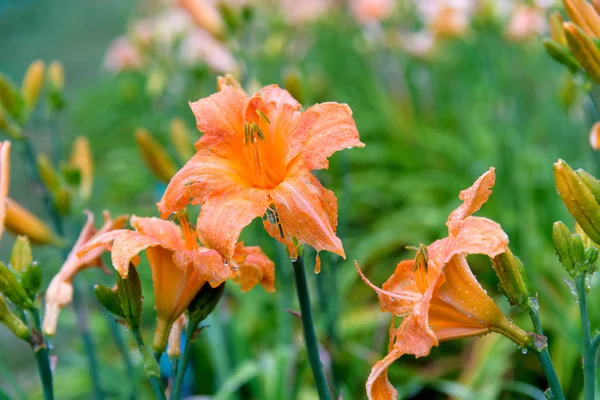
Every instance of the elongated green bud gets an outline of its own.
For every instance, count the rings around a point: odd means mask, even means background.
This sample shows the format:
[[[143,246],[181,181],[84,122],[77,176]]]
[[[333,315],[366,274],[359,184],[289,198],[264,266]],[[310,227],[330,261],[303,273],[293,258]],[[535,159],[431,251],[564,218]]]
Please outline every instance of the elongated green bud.
[[[33,261],[30,243],[28,237],[23,235],[19,235],[16,240],[12,250],[10,263],[12,268],[18,273],[23,273],[26,269]]]
[[[42,270],[40,266],[37,262],[33,262],[25,269],[21,276],[21,284],[24,289],[30,297],[30,298],[35,299],[36,293],[40,290],[42,283]]]
[[[18,281],[14,273],[4,263],[0,262],[0,292],[10,301],[17,306],[24,309],[29,309],[33,307],[31,300],[24,289]]]
[[[196,295],[188,307],[190,323],[198,325],[197,324],[206,318],[214,309],[218,303],[224,291],[225,283],[213,289],[209,284],[205,284]]]
[[[142,296],[140,279],[136,269],[133,265],[130,265],[128,275],[126,279],[124,279],[117,273],[117,293],[123,315],[126,320],[133,331],[139,329],[142,307]]]
[[[569,212],[575,219],[584,232],[588,235],[590,239],[596,243],[600,243],[600,207],[593,194],[580,175],[576,174],[566,162],[559,160],[554,166],[554,171],[556,186],[559,194],[562,200]]]
[[[125,318],[125,317],[118,294],[109,288],[103,285],[96,285],[94,288],[94,294],[101,305],[108,311],[114,315],[121,318]]]
[[[518,306],[524,311],[528,311],[532,308],[529,280],[525,269],[519,258],[515,256],[510,250],[495,257],[492,261],[494,270],[499,279],[499,288],[508,299],[511,305]]]
[[[558,221],[553,224],[553,233],[552,235],[555,248],[560,261],[563,266],[568,272],[573,271],[575,263],[575,259],[572,247],[572,235],[566,225],[561,221]]]
[[[39,98],[41,92],[43,88],[46,76],[45,72],[46,68],[45,63],[41,60],[36,60],[30,64],[27,70],[22,83],[22,88],[21,88],[27,109],[30,110],[34,108]]]
[[[582,68],[581,64],[577,60],[570,51],[568,47],[562,45],[552,39],[547,38],[542,41],[547,52],[553,59],[569,68],[573,72],[581,70]]]
[[[51,192],[56,192],[60,187],[60,181],[56,170],[50,158],[47,154],[43,153],[39,153],[37,157],[37,166],[38,172],[42,181],[47,189]]]
[[[0,74],[0,104],[16,122],[22,125],[24,121],[24,114],[25,102],[20,92],[12,82],[4,75]]]
[[[600,182],[594,176],[590,174],[586,171],[582,169],[577,169],[576,173],[581,179],[584,184],[585,184],[592,194],[596,200],[596,202],[600,203]]]
[[[16,336],[21,339],[29,342],[31,338],[30,333],[28,328],[23,321],[18,318],[15,314],[11,312],[7,304],[2,296],[0,296],[0,322],[6,326]]]

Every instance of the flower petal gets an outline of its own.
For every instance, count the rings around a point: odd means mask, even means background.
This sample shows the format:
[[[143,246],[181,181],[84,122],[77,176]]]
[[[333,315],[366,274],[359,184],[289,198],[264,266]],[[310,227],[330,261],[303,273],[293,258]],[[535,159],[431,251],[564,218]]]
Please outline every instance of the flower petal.
[[[245,292],[253,288],[259,282],[267,292],[275,292],[275,264],[265,255],[260,247],[244,247],[243,251],[246,255],[245,259],[240,265],[235,280],[241,286],[241,290]]]
[[[244,186],[244,181],[236,169],[235,163],[217,156],[208,150],[199,150],[171,180],[158,206],[162,216],[166,218],[172,213],[184,209],[188,203],[195,205],[205,201],[208,196],[228,191],[235,185]]]
[[[266,190],[235,186],[224,192],[216,192],[202,204],[196,227],[200,241],[203,245],[220,253],[224,258],[229,259],[233,257],[236,244],[242,231],[253,219],[263,216],[270,202]]]
[[[209,283],[213,288],[218,286],[228,279],[232,278],[234,275],[232,268],[225,264],[223,259],[219,253],[214,250],[205,250],[203,251],[178,251],[173,254],[173,262],[181,268],[187,268],[191,267],[195,269],[197,275],[197,279]]]
[[[463,220],[480,209],[482,205],[486,202],[491,194],[491,189],[495,183],[495,170],[492,166],[488,171],[481,175],[474,183],[471,187],[460,192],[459,197],[463,202],[460,206],[451,213],[446,224],[449,229],[451,234],[453,234]]]
[[[157,240],[162,244],[162,247],[172,250],[180,250],[184,248],[185,244],[183,240],[183,233],[181,228],[176,224],[170,221],[154,217],[143,217],[131,216],[131,226],[134,227],[137,232],[141,234]]]
[[[330,251],[346,258],[341,240],[337,237],[335,232],[337,224],[337,200],[332,191],[326,190],[313,175],[309,173],[304,175],[288,178],[277,187],[270,191],[270,197],[275,207],[283,234],[282,239],[278,224],[265,219],[264,224],[269,234],[286,245],[291,255],[295,255],[295,246],[293,242],[293,238],[297,239],[299,243],[310,245],[318,252],[324,250]]]
[[[369,400],[394,400],[398,399],[398,392],[388,380],[387,371],[390,365],[404,354],[398,349],[394,348],[381,360],[376,363],[372,368],[366,384],[366,390]]]
[[[415,278],[414,265],[414,260],[404,260],[399,263],[391,277],[382,285],[382,289],[388,292],[399,293],[404,293],[408,292],[422,295]],[[391,312],[397,316],[403,316],[409,314],[414,306],[415,302],[407,300],[392,298],[382,293],[378,295],[381,307],[381,310]]]
[[[365,147],[359,139],[359,135],[353,118],[351,109],[345,104],[329,102],[315,105],[304,111],[295,132],[291,137],[291,146],[296,151],[288,153],[288,161],[299,154],[309,170],[328,168],[328,158],[335,152],[351,147]]]
[[[244,129],[242,117],[247,102],[247,98],[241,91],[237,90],[230,86],[225,86],[222,90],[206,98],[201,99],[195,102],[191,102],[190,106],[196,118],[197,127],[203,134],[201,138],[195,143],[196,149],[209,149],[219,155],[224,156],[234,156],[241,153],[244,136]]]
[[[480,217],[467,217],[460,225],[455,237],[450,237],[448,243],[445,254],[445,262],[447,262],[456,254],[484,254],[492,258],[508,250],[509,241],[508,237],[499,224],[489,219]]]
[[[4,230],[4,222],[6,214],[6,201],[8,194],[10,175],[10,148],[11,144],[9,141],[0,142],[0,238]]]

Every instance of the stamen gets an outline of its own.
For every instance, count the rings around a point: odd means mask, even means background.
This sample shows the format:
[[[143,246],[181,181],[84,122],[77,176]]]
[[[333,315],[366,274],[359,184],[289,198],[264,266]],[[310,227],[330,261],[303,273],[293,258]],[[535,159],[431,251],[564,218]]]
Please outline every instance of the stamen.
[[[423,244],[419,244],[419,247],[417,248],[413,246],[406,246],[406,249],[411,250],[416,252],[414,267],[413,271],[417,271],[422,266],[426,274],[428,267],[428,251],[427,246]]]
[[[386,291],[378,287],[369,281],[366,277],[362,272],[357,262],[355,260],[355,266],[362,280],[379,294],[384,294],[394,299],[410,301],[416,301],[421,300],[422,296],[412,293],[408,292],[404,292],[404,294],[395,293]]]
[[[256,112],[259,116],[262,119],[268,124],[270,124],[270,121],[265,114],[261,111],[257,109]]]

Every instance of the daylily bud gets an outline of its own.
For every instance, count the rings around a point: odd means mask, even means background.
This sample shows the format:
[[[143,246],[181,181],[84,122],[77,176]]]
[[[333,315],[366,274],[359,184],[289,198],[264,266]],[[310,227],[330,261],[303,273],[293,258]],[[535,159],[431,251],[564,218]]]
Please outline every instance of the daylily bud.
[[[554,172],[557,190],[569,212],[572,215],[583,230],[595,243],[600,243],[600,207],[593,194],[580,176],[574,172],[566,162],[559,160],[554,166]]]
[[[598,250],[586,235],[582,236],[578,234],[572,234],[563,222],[554,222],[553,229],[553,239],[555,247],[561,263],[567,272],[574,278],[585,273],[593,273],[596,269],[596,264],[598,257]]]
[[[6,210],[5,225],[6,229],[18,235],[26,235],[32,243],[42,245],[52,243],[58,245],[62,245],[61,241],[42,220],[20,205],[15,201],[9,198],[6,202]]]
[[[126,279],[123,279],[120,274],[116,274],[117,284],[117,292],[123,316],[130,326],[133,331],[139,329],[142,307],[142,296],[140,279],[136,269],[133,265],[130,265],[128,274]]]
[[[183,120],[176,118],[171,121],[170,126],[171,141],[174,147],[175,151],[177,155],[181,161],[185,162],[192,158],[194,154],[194,145],[189,132]]]
[[[64,69],[62,63],[59,61],[54,61],[49,64],[47,72],[49,82],[52,88],[58,91],[63,91],[65,84]]]
[[[11,121],[9,119],[5,112],[4,108],[0,104],[0,131],[4,131],[7,135],[14,139],[22,139],[23,137],[22,132],[21,134],[22,129]]]
[[[30,297],[30,298],[35,299],[37,293],[40,289],[42,284],[42,271],[40,265],[36,262],[29,265],[21,275],[21,284],[22,286]]]
[[[588,76],[595,82],[600,83],[600,51],[591,38],[581,29],[576,25],[570,22],[564,24],[565,33],[572,53],[584,68]]]
[[[590,131],[589,142],[590,140],[590,145],[592,149],[596,151],[600,149],[600,122],[596,122],[592,127]]]
[[[30,333],[28,328],[22,320],[18,318],[15,314],[11,312],[8,306],[2,296],[0,296],[0,321],[14,334],[21,339],[30,342]]]
[[[189,317],[189,322],[196,325],[206,318],[214,309],[218,303],[224,291],[225,283],[224,283],[214,289],[206,283],[196,295],[188,307]]]
[[[4,294],[15,306],[25,309],[29,309],[33,307],[31,300],[24,289],[18,281],[15,275],[4,263],[0,262],[0,293]]]
[[[71,193],[68,188],[63,186],[55,193],[55,197],[54,201],[56,210],[60,215],[68,215],[70,211],[71,203]]]
[[[590,191],[596,200],[596,201],[600,203],[600,182],[594,176],[590,174],[586,171],[582,169],[577,169],[576,173],[582,181],[587,187]]]
[[[25,271],[33,261],[30,243],[27,236],[20,235],[18,236],[12,249],[11,258],[10,262],[13,269],[19,274]]]
[[[111,289],[103,285],[94,285],[94,294],[101,305],[108,311],[114,315],[121,318],[125,318],[125,317],[118,294]]]
[[[83,201],[87,201],[91,196],[93,185],[93,169],[94,171],[93,159],[90,145],[86,136],[78,136],[74,141],[69,162],[70,165],[76,167],[80,173],[80,195]]]
[[[284,87],[299,103],[303,103],[303,93],[301,80],[299,71],[295,69],[290,69],[292,70],[287,71],[284,77]]]
[[[599,15],[600,13],[600,0],[591,0],[591,3],[594,8]]]
[[[581,65],[573,55],[567,47],[560,44],[552,39],[545,38],[543,41],[544,46],[548,54],[556,61],[564,65],[574,72],[582,69]]]
[[[167,353],[170,359],[178,359],[181,354],[181,336],[186,324],[186,318],[183,313],[174,323],[171,330],[168,341]]]
[[[23,124],[24,120],[24,100],[21,94],[12,82],[8,78],[1,74],[0,75],[0,104],[19,124]]]
[[[37,166],[38,172],[43,183],[50,192],[56,192],[60,187],[60,183],[58,175],[49,156],[44,153],[39,153],[37,159]]]
[[[29,111],[34,108],[36,104],[44,84],[45,78],[45,63],[40,60],[36,60],[29,66],[24,77],[21,88],[26,107]]]
[[[562,221],[558,221],[553,224],[553,231],[552,235],[555,248],[560,261],[563,266],[568,272],[573,271],[575,263],[575,258],[572,247],[572,234]]]
[[[497,256],[492,260],[494,269],[500,281],[499,285],[500,289],[508,299],[511,305],[519,306],[524,311],[530,311],[532,304],[529,297],[531,297],[529,280],[525,269],[519,258],[515,256],[510,250]]]
[[[563,28],[564,19],[559,11],[555,11],[550,14],[550,30],[551,38],[560,45],[565,47],[569,45],[568,44]]]
[[[166,183],[168,183],[177,171],[177,169],[172,159],[162,146],[150,134],[147,130],[140,128],[135,132],[135,138],[144,160],[156,178]]]
[[[587,34],[593,37],[600,37],[600,17],[592,5],[586,0],[564,0],[565,11],[571,20],[580,27]]]

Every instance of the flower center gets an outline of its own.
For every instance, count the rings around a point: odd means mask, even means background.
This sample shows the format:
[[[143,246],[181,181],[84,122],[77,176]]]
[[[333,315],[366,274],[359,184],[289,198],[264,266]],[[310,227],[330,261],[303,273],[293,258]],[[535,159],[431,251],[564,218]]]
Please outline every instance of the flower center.
[[[255,122],[245,122],[244,127],[244,144],[243,149],[245,162],[249,172],[249,176],[252,186],[263,189],[273,189],[285,179],[285,167],[283,164],[283,156],[278,138],[271,128],[270,121],[261,113],[264,116]]]

